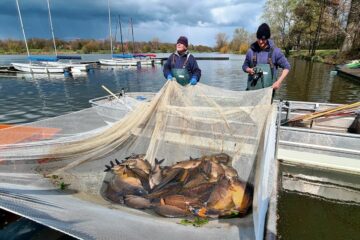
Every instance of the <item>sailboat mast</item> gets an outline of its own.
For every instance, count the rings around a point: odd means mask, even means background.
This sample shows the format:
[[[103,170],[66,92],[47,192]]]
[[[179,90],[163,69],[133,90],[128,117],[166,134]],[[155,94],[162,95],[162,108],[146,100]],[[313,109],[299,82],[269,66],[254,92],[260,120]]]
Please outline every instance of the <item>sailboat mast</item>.
[[[18,2],[18,0],[16,0],[17,7],[20,21],[21,26],[24,39],[26,47],[28,57],[29,55],[30,57],[30,54],[28,46],[26,37],[25,33],[22,19],[20,10]]]
[[[111,24],[111,17],[110,4],[110,0],[108,0],[108,7],[109,23],[109,29],[110,43],[111,51],[111,55],[113,55],[113,46],[112,39]]]
[[[132,36],[133,48],[133,53],[135,53],[135,49],[134,36],[133,27],[132,18],[130,18],[131,28],[132,32]]]
[[[120,29],[121,44],[122,50],[122,54],[124,54],[124,47],[123,43],[122,28],[120,19],[120,15],[118,15],[118,21]]]
[[[47,0],[48,10],[50,24],[51,30],[53,41],[53,43],[56,57],[58,55],[57,52],[56,44],[53,28],[51,15],[50,6],[49,0]]]

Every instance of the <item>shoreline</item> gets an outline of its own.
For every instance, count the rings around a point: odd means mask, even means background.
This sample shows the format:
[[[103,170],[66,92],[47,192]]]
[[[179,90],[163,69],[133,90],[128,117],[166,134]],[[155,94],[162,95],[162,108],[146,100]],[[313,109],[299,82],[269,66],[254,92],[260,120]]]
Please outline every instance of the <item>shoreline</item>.
[[[287,57],[309,61],[314,62],[318,62],[331,65],[338,65],[345,64],[350,61],[360,58],[360,53],[346,54],[338,55],[340,50],[334,49],[328,49],[326,50],[316,50],[315,55],[310,57],[308,50],[294,50],[290,51],[290,53]],[[85,53],[81,51],[58,51],[58,55],[64,55],[68,54],[72,55],[87,54],[110,54],[107,50],[98,51],[89,53]],[[54,51],[41,51],[38,49],[30,49],[31,55],[55,55]],[[27,52],[0,52],[0,56],[3,55],[27,55]],[[159,52],[148,52],[143,54],[153,53],[151,54],[166,54],[172,52]],[[210,53],[212,52],[206,51],[190,51],[193,53]],[[245,55],[235,52],[222,53],[224,54]],[[212,53],[217,53],[216,51]]]

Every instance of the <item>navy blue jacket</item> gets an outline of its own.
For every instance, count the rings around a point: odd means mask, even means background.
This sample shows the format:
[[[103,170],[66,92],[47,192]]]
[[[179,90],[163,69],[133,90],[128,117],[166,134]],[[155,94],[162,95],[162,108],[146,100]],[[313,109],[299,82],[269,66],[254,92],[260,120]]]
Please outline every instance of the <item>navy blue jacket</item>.
[[[201,71],[194,56],[187,51],[182,55],[181,56],[176,52],[172,54],[171,54],[164,65],[163,71],[165,78],[171,73],[171,69],[175,68],[179,69],[183,68],[183,66],[187,58],[187,55],[190,54],[190,55],[186,64],[185,67],[188,71],[191,78],[195,76],[198,82],[200,79],[201,75]]]
[[[272,61],[274,64],[275,69],[274,70],[274,76],[277,76],[276,71],[278,67],[285,69],[289,69],[290,71],[290,65],[288,61],[284,55],[279,48],[276,47],[273,41],[269,39],[268,42],[268,46],[266,49],[262,50],[259,46],[257,42],[253,43],[250,48],[247,52],[246,57],[244,63],[242,67],[243,71],[246,72],[246,68],[251,66],[252,61],[253,59],[253,55],[256,54],[257,63],[260,64],[264,64],[268,63],[268,59],[270,48],[274,48],[272,55]]]

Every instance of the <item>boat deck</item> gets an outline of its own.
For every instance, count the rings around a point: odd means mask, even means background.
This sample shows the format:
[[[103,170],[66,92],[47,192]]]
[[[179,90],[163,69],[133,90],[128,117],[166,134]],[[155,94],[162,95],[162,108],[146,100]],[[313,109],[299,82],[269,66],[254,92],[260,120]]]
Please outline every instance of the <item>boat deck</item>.
[[[360,154],[359,158],[353,157],[345,157],[335,156],[331,154],[304,152],[305,151],[288,150],[290,149],[279,148],[278,159],[282,162],[290,163],[293,165],[303,165],[310,166],[316,168],[326,169],[355,174],[360,174]]]

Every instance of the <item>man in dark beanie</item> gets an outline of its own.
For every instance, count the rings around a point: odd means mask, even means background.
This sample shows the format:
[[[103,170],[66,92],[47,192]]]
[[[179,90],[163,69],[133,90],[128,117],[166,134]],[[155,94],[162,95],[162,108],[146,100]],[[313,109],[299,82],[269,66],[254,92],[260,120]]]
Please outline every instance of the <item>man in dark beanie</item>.
[[[177,44],[181,43],[182,44],[187,48],[188,48],[188,39],[184,36],[180,36],[178,40],[177,39]]]
[[[247,90],[253,90],[272,86],[271,87],[275,90],[279,89],[283,81],[289,72],[290,68],[290,64],[280,49],[275,46],[274,42],[270,39],[271,35],[270,27],[265,22],[258,27],[258,29],[256,33],[257,41],[251,44],[250,48],[247,52],[245,60],[242,68],[244,72],[248,73]],[[277,75],[277,70],[279,67],[283,69],[279,77]]]
[[[266,23],[262,23],[264,24],[261,24],[258,28],[256,35],[257,39],[269,39],[271,35],[270,28]]]
[[[190,84],[195,86],[200,79],[201,75],[201,71],[194,56],[189,53],[188,48],[188,39],[184,36],[180,36],[177,41],[176,47],[176,51],[170,55],[166,62],[164,66],[163,72],[165,77],[169,80],[173,80],[174,77],[178,83],[182,85],[186,85],[190,83]]]

